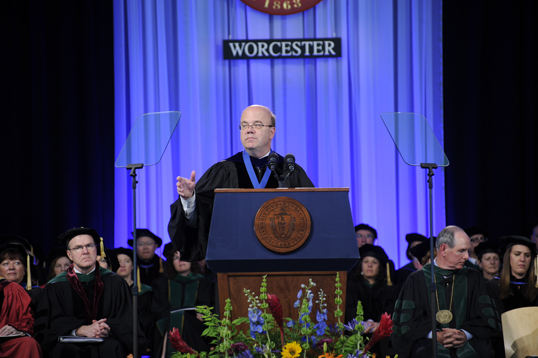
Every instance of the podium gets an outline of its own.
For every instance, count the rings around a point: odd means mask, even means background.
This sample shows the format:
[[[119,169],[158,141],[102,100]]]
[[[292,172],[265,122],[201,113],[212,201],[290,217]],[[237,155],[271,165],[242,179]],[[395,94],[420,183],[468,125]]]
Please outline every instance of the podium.
[[[224,312],[225,300],[230,297],[233,308],[232,319],[248,316],[248,302],[242,289],[259,292],[263,275],[267,275],[267,293],[277,294],[282,304],[284,317],[298,318],[297,309],[293,307],[302,284],[307,285],[310,278],[317,284],[313,291],[317,300],[317,293],[321,288],[326,295],[329,323],[335,323],[333,313],[336,307],[334,303],[336,273],[340,272],[340,277],[343,303],[339,308],[345,312],[345,303],[347,271],[351,269],[359,259],[359,255],[349,201],[347,188],[296,188],[294,189],[216,189],[206,260],[207,264],[217,274],[220,312]],[[308,213],[310,218],[310,233],[302,245],[294,251],[283,253],[268,249],[257,237],[255,220],[261,207],[269,201],[289,198],[300,203]]]

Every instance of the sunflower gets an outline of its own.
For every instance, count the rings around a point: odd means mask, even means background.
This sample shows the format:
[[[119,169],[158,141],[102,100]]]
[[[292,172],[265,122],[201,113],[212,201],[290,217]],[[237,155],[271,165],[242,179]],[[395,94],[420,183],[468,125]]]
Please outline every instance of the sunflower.
[[[302,349],[299,343],[295,341],[294,342],[286,344],[281,354],[283,358],[295,358],[299,357],[300,353],[301,353]]]

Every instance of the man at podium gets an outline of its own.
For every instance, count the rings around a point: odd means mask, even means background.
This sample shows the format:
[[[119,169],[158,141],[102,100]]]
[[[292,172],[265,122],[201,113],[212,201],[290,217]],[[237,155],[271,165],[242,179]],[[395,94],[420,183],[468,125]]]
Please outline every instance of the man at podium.
[[[169,234],[173,244],[180,253],[183,261],[198,261],[205,258],[214,200],[214,189],[221,188],[277,188],[279,183],[275,176],[268,167],[269,158],[275,157],[277,175],[287,177],[285,184],[289,188],[314,186],[303,169],[292,160],[286,160],[280,155],[272,156],[271,144],[276,131],[276,118],[269,108],[259,105],[251,105],[243,111],[239,126],[241,133],[241,140],[245,150],[225,160],[215,164],[207,170],[198,182],[195,181],[195,172],[193,171],[190,178],[177,177],[177,191],[180,197],[176,202],[171,205],[171,217],[168,228]]]

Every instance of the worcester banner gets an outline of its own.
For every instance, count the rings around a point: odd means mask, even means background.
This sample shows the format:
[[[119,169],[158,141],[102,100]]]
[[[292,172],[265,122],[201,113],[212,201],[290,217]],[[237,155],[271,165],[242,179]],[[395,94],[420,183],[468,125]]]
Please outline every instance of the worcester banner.
[[[224,59],[234,60],[235,59],[260,59],[283,58],[306,58],[329,57],[341,57],[341,38],[317,38],[315,39],[284,39],[262,40],[223,40],[223,53]]]

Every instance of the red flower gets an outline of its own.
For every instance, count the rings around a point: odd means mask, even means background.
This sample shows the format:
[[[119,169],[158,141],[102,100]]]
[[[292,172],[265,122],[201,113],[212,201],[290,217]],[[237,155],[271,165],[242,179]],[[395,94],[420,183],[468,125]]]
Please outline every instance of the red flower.
[[[282,306],[279,299],[278,298],[275,294],[268,294],[268,298],[267,299],[270,311],[276,322],[279,328],[281,335],[281,340],[282,346],[284,346],[284,342],[283,321],[283,313]]]
[[[283,327],[283,313],[282,306],[278,298],[275,294],[268,294],[268,303],[270,311],[279,327]]]
[[[169,334],[170,342],[172,346],[177,352],[184,353],[196,354],[196,352],[190,347],[187,344],[182,338],[177,328],[173,328],[173,330],[169,332]]]
[[[374,332],[372,337],[369,341],[364,350],[364,354],[368,352],[378,341],[384,338],[389,337],[392,332],[393,322],[390,315],[386,313],[384,313],[381,318],[379,326]]]

